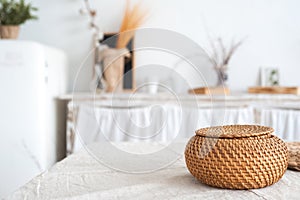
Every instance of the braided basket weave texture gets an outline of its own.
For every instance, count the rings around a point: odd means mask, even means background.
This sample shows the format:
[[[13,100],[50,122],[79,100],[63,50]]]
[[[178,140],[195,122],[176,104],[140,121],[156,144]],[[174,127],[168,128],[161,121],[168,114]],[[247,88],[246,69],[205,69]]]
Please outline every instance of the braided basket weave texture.
[[[268,127],[253,125],[230,125],[216,127],[206,128],[196,131],[196,135],[191,138],[186,147],[185,154],[186,165],[190,172],[194,176],[202,182],[211,186],[223,188],[236,189],[250,189],[266,187],[276,182],[282,177],[288,166],[288,153],[287,148],[284,142],[276,136],[272,135],[273,129]]]
[[[300,171],[300,142],[289,142],[287,143],[286,143],[288,148],[289,154],[288,168],[291,169],[295,170]]]

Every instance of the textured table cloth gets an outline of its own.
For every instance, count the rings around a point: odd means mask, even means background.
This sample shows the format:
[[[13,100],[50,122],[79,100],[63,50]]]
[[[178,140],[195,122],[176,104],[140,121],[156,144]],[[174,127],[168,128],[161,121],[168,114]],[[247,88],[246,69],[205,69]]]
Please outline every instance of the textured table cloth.
[[[248,199],[299,199],[300,195],[300,172],[287,170],[282,179],[273,185],[265,188],[252,190],[230,190],[214,188],[203,184],[196,180],[188,171],[185,165],[182,154],[175,162],[168,166],[156,171],[147,173],[128,173],[116,171],[99,163],[94,157],[85,150],[81,151],[71,155],[51,168],[50,170],[41,174],[12,194],[8,199],[152,199]],[[149,150],[155,150],[159,145],[146,144],[140,143],[125,143],[121,145],[130,151],[132,150],[136,152],[145,153]],[[118,157],[120,163],[128,164],[129,161],[117,155],[110,155]],[[146,165],[151,164],[151,160],[147,163],[131,163],[134,165]],[[184,145],[181,145],[177,152],[183,152]]]

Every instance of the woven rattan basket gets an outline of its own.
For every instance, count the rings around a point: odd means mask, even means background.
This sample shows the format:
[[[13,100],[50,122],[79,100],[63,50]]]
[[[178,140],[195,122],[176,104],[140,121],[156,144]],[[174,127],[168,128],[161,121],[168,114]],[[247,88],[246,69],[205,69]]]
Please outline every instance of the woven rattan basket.
[[[286,170],[288,165],[288,153],[287,148],[284,142],[276,136],[272,135],[273,129],[269,127],[250,125],[231,125],[224,126],[205,128],[196,131],[196,135],[191,138],[186,147],[185,154],[186,165],[190,172],[194,176],[202,182],[211,186],[234,189],[248,189],[261,188],[272,184],[278,181],[282,176]]]
[[[289,156],[288,164],[288,168],[291,169],[295,170],[300,171],[300,142],[290,142],[286,143],[288,148]]]

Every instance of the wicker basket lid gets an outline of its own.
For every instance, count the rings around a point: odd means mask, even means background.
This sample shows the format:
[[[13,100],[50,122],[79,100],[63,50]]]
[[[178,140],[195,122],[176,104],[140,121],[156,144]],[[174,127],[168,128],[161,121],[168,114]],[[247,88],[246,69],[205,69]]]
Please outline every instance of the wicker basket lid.
[[[227,125],[225,126],[218,126],[212,127],[202,128],[196,131],[196,135],[204,137],[221,138],[240,138],[253,137],[257,137],[265,135],[269,135],[273,133],[274,129],[270,127],[255,125]]]

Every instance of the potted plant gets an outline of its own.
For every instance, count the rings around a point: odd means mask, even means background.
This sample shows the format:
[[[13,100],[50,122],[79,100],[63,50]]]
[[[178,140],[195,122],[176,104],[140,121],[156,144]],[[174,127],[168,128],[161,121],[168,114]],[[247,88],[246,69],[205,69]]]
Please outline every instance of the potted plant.
[[[27,3],[26,4],[24,0],[19,0],[21,1],[17,2],[14,0],[0,0],[0,34],[1,38],[8,39],[15,39],[18,37],[19,33],[19,26],[24,23],[28,20],[31,20],[38,19],[37,16],[33,15],[32,14],[33,11],[37,11],[38,9],[37,8],[32,6],[31,3]]]

